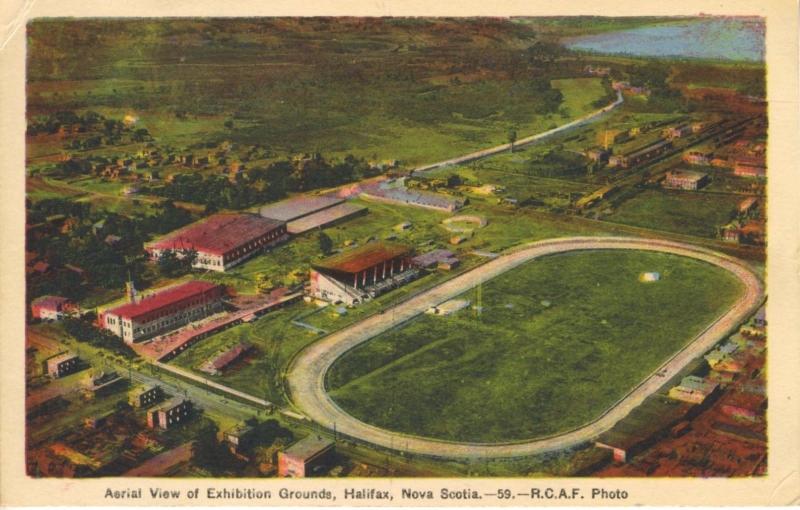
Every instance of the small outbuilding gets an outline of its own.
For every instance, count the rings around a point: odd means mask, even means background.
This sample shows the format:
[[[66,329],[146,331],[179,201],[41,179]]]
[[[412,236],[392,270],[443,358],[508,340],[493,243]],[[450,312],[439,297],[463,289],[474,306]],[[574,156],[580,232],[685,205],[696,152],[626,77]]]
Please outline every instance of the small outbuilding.
[[[327,467],[332,458],[334,451],[334,442],[315,435],[311,435],[297,442],[285,451],[278,454],[278,475],[282,477],[308,477]]]

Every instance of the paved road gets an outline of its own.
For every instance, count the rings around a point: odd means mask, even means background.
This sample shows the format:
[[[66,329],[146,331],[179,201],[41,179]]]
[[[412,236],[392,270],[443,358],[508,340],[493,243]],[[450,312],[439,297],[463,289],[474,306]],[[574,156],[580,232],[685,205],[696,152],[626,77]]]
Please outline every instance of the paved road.
[[[533,135],[517,140],[514,144],[515,147],[521,147],[544,139],[559,133],[561,133],[588,123],[602,116],[616,108],[622,104],[624,100],[621,92],[617,91],[617,100],[604,107],[565,124],[544,132]],[[416,174],[424,173],[430,171],[443,167],[461,164],[486,157],[506,151],[511,148],[511,144],[508,143],[438,162],[429,164],[413,169],[411,173]]]
[[[732,331],[759,307],[764,297],[763,283],[744,263],[732,257],[692,245],[662,240],[620,237],[571,237],[531,243],[495,259],[398,305],[382,314],[375,315],[331,335],[309,346],[296,357],[287,372],[287,386],[295,408],[323,426],[349,436],[387,448],[444,458],[486,458],[519,457],[562,449],[589,441],[612,427],[690,362],[703,354]],[[594,421],[574,430],[551,437],[519,442],[491,444],[451,442],[397,433],[361,422],[339,408],[328,395],[325,388],[325,374],[336,359],[351,349],[384,331],[421,313],[428,308],[452,298],[484,281],[537,257],[568,251],[596,249],[632,249],[670,253],[705,261],[728,270],[743,282],[746,290],[733,307],[723,314],[691,342]]]

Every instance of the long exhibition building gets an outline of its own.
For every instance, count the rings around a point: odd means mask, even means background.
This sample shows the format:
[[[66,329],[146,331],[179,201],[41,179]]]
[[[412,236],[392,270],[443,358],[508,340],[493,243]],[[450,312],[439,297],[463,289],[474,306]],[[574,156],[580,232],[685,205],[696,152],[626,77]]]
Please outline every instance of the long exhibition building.
[[[349,305],[357,304],[404,284],[416,278],[420,272],[411,264],[412,248],[401,244],[380,242],[372,242],[346,252],[335,255],[313,265],[310,274],[310,294],[319,299],[335,303],[339,302]]]
[[[223,310],[222,300],[225,295],[225,287],[202,281],[190,281],[142,298],[136,297],[135,293],[131,293],[130,301],[123,305],[103,311],[99,317],[100,325],[130,344],[142,340],[170,331]]]
[[[197,256],[192,266],[196,268],[224,272],[267,248],[274,246],[288,239],[286,223],[252,214],[221,214],[214,215],[175,231],[159,239],[145,244],[145,249],[152,259],[157,259],[166,251],[173,251],[179,256],[185,256],[187,252],[195,251]]]

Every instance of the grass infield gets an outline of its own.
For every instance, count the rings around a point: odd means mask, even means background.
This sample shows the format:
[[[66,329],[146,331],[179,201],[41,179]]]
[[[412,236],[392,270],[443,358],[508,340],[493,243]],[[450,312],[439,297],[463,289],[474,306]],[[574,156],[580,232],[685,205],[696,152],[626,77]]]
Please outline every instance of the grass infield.
[[[327,377],[332,397],[345,410],[363,421],[393,430],[449,440],[487,442],[520,440],[550,435],[579,426],[596,417],[682,347],[733,303],[742,291],[741,284],[725,270],[684,257],[647,252],[597,251],[556,255],[537,259],[481,285],[481,314],[471,307],[448,317],[424,315],[376,337],[337,360]],[[662,277],[657,283],[641,283],[637,277],[644,271],[658,271]],[[462,296],[476,304],[479,292],[474,288]]]

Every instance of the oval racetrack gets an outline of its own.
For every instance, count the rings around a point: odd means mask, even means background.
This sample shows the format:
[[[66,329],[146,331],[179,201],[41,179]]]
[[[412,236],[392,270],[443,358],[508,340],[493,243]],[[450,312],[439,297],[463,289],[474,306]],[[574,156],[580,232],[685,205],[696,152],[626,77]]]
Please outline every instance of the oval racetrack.
[[[382,447],[416,454],[447,458],[489,458],[518,457],[558,450],[589,441],[609,429],[694,359],[700,356],[727,335],[760,306],[764,298],[763,282],[746,264],[732,257],[688,244],[652,239],[617,237],[571,237],[534,242],[496,258],[487,263],[415,296],[379,314],[374,315],[322,339],[301,351],[287,370],[287,386],[295,408],[319,424],[344,435]],[[358,420],[340,409],[325,391],[325,376],[334,361],[348,351],[388,329],[414,317],[431,307],[461,294],[481,282],[486,281],[537,257],[577,250],[594,250],[623,249],[661,252],[688,257],[713,264],[729,271],[742,281],[745,291],[734,305],[644,380],[593,421],[575,429],[549,437],[506,443],[480,443],[452,442],[403,434],[373,426]]]

